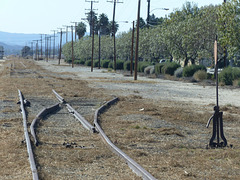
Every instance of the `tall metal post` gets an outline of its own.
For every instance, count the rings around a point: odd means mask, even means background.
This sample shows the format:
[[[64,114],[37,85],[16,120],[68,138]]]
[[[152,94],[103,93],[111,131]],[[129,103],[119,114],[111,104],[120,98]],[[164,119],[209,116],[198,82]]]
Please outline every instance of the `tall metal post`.
[[[132,37],[132,41],[131,52],[131,58],[130,69],[131,77],[133,73],[133,56],[134,42],[134,34],[135,26],[135,22],[133,21]]]
[[[141,0],[139,0],[138,3],[138,8],[137,23],[137,32],[136,43],[135,58],[135,67],[134,65],[135,69],[134,69],[135,71],[134,76],[134,80],[137,80],[137,73],[138,59],[138,55],[139,41],[139,26],[140,14],[140,10]]]

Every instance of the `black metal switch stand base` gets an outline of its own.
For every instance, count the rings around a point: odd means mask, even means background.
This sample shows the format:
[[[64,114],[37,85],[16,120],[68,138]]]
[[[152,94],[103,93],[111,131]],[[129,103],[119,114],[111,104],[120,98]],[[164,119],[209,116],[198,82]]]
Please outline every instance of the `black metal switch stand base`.
[[[212,136],[210,140],[209,145],[212,148],[217,148],[226,147],[227,145],[227,141],[224,135],[223,128],[223,112],[220,112],[218,106],[215,106],[214,109],[214,113],[209,120],[206,127],[208,128],[211,121],[212,119],[213,121],[213,131]],[[221,137],[221,141],[220,139]]]

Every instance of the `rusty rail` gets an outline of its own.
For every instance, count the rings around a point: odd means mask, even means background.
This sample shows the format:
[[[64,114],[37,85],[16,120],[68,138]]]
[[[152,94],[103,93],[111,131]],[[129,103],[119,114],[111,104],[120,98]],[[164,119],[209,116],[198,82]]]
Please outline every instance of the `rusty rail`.
[[[133,171],[134,172],[139,176],[140,176],[145,180],[156,180],[156,178],[155,178],[148,172],[136,162],[127,155],[111,142],[110,140],[103,131],[99,124],[98,123],[98,116],[108,107],[118,101],[118,98],[114,98],[113,100],[109,101],[102,106],[98,109],[95,112],[94,120],[94,124],[96,128],[99,132],[100,134],[106,142],[111,148],[111,149],[126,161],[128,165]]]
[[[60,106],[60,104],[58,103],[54,105],[49,107],[45,108],[41,111],[39,113],[32,122],[30,127],[31,133],[34,139],[36,147],[37,145],[38,147],[38,141],[36,137],[35,128],[35,126],[36,122],[48,114],[49,114],[57,110]]]
[[[83,127],[92,132],[95,133],[96,131],[95,127],[93,126],[83,117],[72,107],[71,108],[70,104],[66,104],[66,106],[69,112],[75,116],[75,118],[77,118],[83,126]],[[66,103],[64,99],[65,98],[63,98],[54,90],[52,90],[56,96],[59,101],[62,102]]]
[[[24,134],[27,147],[28,154],[29,158],[29,161],[32,173],[33,179],[34,180],[39,180],[35,162],[33,153],[30,140],[27,128],[27,121],[25,109],[24,104],[24,99],[22,94],[20,90],[18,90],[20,102],[21,111],[23,119]]]

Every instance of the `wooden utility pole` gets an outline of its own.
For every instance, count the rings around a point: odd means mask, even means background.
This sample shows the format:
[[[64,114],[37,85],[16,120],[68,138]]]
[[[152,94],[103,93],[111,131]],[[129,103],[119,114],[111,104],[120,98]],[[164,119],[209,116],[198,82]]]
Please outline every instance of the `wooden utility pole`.
[[[133,20],[133,24],[132,35],[132,40],[131,53],[131,60],[130,67],[131,77],[133,73],[133,56],[134,42],[134,33],[135,27],[135,23]]]
[[[93,72],[93,65],[94,51],[94,24],[93,9],[93,3],[97,3],[100,1],[92,1],[94,0],[88,1],[86,0],[86,2],[91,2],[91,12],[90,10],[91,14],[91,22],[92,24],[90,26],[92,25],[92,50],[91,65],[91,72]],[[91,27],[90,29],[90,35],[91,33]]]
[[[117,1],[119,0],[114,0],[112,1],[106,1],[109,2],[114,3],[113,8],[113,20],[112,24],[113,22],[112,27],[112,35],[114,39],[114,69],[116,72],[116,45],[115,30],[116,32],[115,27],[115,17],[116,3],[124,3],[122,2]]]
[[[138,8],[137,23],[137,32],[136,43],[135,58],[135,67],[134,71],[135,69],[134,80],[137,80],[137,73],[138,59],[138,54],[139,40],[139,26],[140,14],[140,10],[141,0],[139,0],[138,3]]]
[[[60,44],[59,55],[59,59],[58,64],[60,65],[61,56],[62,48],[62,36],[63,32],[62,29],[64,28],[57,28],[60,29]]]
[[[147,28],[149,28],[150,16],[150,0],[147,0],[148,4],[147,17]]]
[[[41,36],[41,41],[40,39],[41,43],[41,60],[43,58],[42,55],[43,57],[42,44],[42,35],[43,35],[45,34],[40,34]]]
[[[99,55],[98,53],[99,56],[98,69],[100,69],[100,65],[101,55],[101,25],[100,23],[99,36]]]
[[[71,26],[72,38],[72,69],[74,66],[74,53],[73,40],[73,26]]]
[[[54,39],[53,46],[53,60],[55,56],[55,49],[56,51],[55,42],[55,37],[58,37],[56,36],[55,35],[55,34],[57,31],[58,30],[52,30],[54,33],[54,37],[53,35]]]
[[[76,39],[77,33],[76,28],[77,30],[77,23],[79,22],[70,22],[76,24],[74,25],[75,29],[75,42],[77,38]]]

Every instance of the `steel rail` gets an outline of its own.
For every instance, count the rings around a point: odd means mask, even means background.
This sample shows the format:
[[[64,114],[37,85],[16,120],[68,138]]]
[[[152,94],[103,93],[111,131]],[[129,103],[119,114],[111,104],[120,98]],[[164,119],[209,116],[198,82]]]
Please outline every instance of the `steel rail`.
[[[136,162],[127,155],[111,142],[109,138],[106,135],[98,123],[98,116],[108,107],[118,101],[118,98],[114,98],[113,100],[109,101],[102,106],[98,109],[95,111],[94,120],[94,124],[96,128],[99,132],[102,137],[115,153],[116,153],[126,161],[128,165],[133,171],[134,172],[139,176],[140,176],[145,180],[156,180],[156,178],[155,178],[148,172]]]
[[[60,102],[62,103],[66,103],[65,102],[64,98],[59,95],[56,91],[52,89],[52,91]]]
[[[96,131],[95,127],[93,126],[82,116],[72,107],[71,108],[70,104],[66,104],[66,106],[69,112],[75,116],[75,118],[77,118],[83,126],[83,127],[92,132],[95,133]],[[63,97],[62,97],[54,90],[52,90],[53,92],[56,96],[59,101],[62,102],[66,103]]]
[[[20,101],[21,112],[22,114],[23,120],[24,134],[27,147],[28,154],[29,158],[29,161],[32,173],[33,179],[34,180],[39,180],[35,162],[33,153],[30,140],[27,128],[27,121],[26,114],[24,106],[24,99],[22,94],[20,90],[18,90]]]
[[[35,145],[38,146],[38,141],[36,137],[35,128],[35,126],[36,122],[48,114],[49,114],[57,110],[58,108],[59,110],[60,104],[58,103],[54,105],[43,109],[43,110],[38,113],[38,114],[32,122],[30,128],[30,130],[35,142]]]

